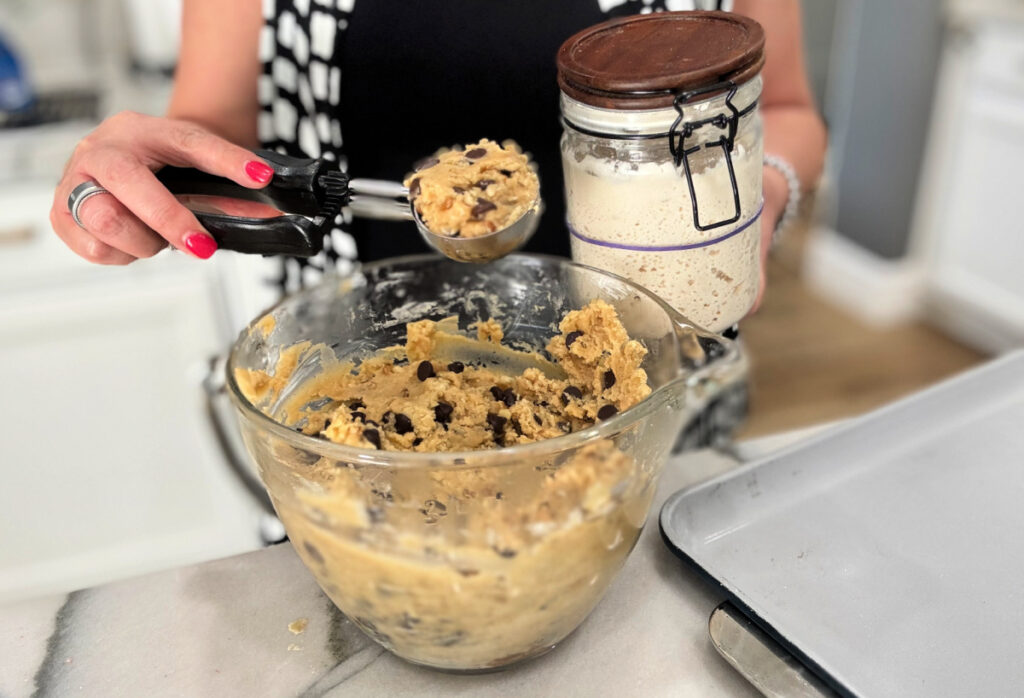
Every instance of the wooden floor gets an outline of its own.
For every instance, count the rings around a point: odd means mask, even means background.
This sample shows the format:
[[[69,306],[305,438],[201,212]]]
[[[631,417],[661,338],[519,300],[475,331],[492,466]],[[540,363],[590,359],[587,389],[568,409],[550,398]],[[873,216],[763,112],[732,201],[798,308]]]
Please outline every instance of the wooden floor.
[[[814,295],[799,279],[799,252],[783,251],[770,262],[768,292],[759,311],[741,324],[744,341],[752,362],[751,414],[740,438],[801,427],[863,413],[981,362],[985,357],[925,325],[917,324],[884,330],[872,329]]]

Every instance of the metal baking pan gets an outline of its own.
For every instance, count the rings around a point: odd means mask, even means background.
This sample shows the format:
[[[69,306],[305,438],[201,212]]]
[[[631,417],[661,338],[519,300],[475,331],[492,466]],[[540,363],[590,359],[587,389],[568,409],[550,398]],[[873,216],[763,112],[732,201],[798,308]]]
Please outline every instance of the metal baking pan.
[[[1024,352],[1015,352],[789,449],[672,496],[660,512],[661,533],[669,547],[719,585],[733,603],[837,693],[862,696],[996,696],[1024,694]]]

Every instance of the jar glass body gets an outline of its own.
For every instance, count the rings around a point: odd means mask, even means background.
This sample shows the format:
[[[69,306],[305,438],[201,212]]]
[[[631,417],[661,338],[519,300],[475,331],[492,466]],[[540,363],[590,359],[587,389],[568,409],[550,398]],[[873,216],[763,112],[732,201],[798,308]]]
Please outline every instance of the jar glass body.
[[[667,134],[678,116],[674,108],[651,110],[621,110],[594,108],[562,95],[563,133],[561,147],[573,260],[618,274],[652,290],[699,327],[718,332],[740,321],[755,303],[761,281],[759,216],[762,204],[763,141],[761,116],[756,104],[762,90],[759,76],[739,86],[730,101],[740,111],[731,152],[720,144],[729,131],[727,93],[683,106],[683,123],[695,124],[721,114],[724,120],[700,126],[682,140],[690,175],[683,164],[676,165]],[[692,201],[697,200],[697,221]]]

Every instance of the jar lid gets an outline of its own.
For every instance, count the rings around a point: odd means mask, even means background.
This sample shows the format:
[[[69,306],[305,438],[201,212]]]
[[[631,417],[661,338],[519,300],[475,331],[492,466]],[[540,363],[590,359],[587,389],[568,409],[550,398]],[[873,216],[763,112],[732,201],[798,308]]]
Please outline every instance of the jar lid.
[[[764,31],[757,22],[745,16],[717,11],[684,11],[655,13],[615,19],[584,29],[564,42],[557,53],[558,82],[562,91],[573,99],[592,106],[611,109],[654,109],[670,107],[678,92],[709,87],[727,80],[739,85],[759,74],[764,62]]]

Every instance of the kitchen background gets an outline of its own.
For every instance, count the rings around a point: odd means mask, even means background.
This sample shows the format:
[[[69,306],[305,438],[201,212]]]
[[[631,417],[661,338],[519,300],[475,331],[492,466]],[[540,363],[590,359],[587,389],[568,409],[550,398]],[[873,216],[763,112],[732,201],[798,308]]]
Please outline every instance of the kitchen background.
[[[203,385],[211,363],[250,318],[275,299],[252,260],[226,253],[204,264],[170,253],[124,268],[93,267],[76,257],[52,234],[47,218],[54,184],[73,145],[102,118],[123,109],[160,114],[167,102],[175,59],[179,3],[175,0],[0,0],[0,382],[4,397],[0,411],[0,604],[253,549],[282,536],[276,522],[234,469],[209,421]],[[800,228],[792,231],[772,258],[768,297],[760,312],[743,325],[753,364],[751,417],[743,435],[754,436],[857,414],[1024,342],[1024,236],[1020,235],[1017,155],[1024,161],[1024,3],[1019,0],[902,0],[804,0],[805,36],[813,84],[832,137],[827,175]]]

